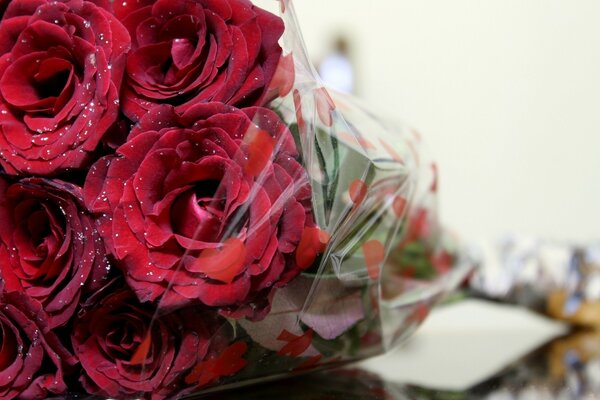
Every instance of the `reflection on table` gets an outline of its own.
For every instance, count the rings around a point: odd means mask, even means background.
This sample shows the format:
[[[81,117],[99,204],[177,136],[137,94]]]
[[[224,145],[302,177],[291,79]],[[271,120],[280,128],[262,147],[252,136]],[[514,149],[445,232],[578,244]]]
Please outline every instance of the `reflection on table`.
[[[203,396],[202,399],[221,400],[245,399],[250,400],[286,399],[293,400],[360,400],[364,399],[383,400],[426,399],[565,399],[599,398],[600,394],[600,331],[577,331],[554,340],[521,359],[515,360],[513,364],[500,374],[464,391],[457,392],[436,390],[384,380],[376,374],[355,368],[350,368],[322,371],[229,392]]]

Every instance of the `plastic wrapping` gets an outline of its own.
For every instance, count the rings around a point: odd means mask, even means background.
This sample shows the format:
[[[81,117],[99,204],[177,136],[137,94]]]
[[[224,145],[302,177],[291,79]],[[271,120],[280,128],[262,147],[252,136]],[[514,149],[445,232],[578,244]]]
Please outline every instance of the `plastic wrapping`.
[[[47,47],[33,81],[65,86],[57,97],[49,88],[36,94],[50,98],[32,105],[8,90],[6,80],[19,72],[10,68],[3,70],[2,111],[5,116],[0,137],[0,160],[5,173],[2,188],[3,329],[13,329],[12,343],[20,343],[14,353],[1,353],[10,368],[1,372],[0,390],[7,397],[43,398],[72,391],[113,398],[176,398],[337,365],[379,354],[411,333],[439,298],[460,283],[472,267],[471,258],[449,245],[438,224],[436,210],[437,168],[424,157],[419,133],[400,124],[388,124],[348,96],[324,89],[309,61],[290,2],[232,0],[97,2],[18,2],[10,4],[1,23],[17,32],[13,50],[2,59],[8,63],[28,57],[20,46]],[[89,56],[73,53],[84,73],[64,66],[63,29],[79,44],[87,39],[97,49]],[[65,120],[41,118],[39,112],[52,113],[68,99],[65,87],[88,99]],[[30,136],[31,145],[14,138],[15,123]],[[282,19],[261,9],[278,7]],[[34,35],[47,28],[47,39]],[[87,98],[88,84],[97,97]],[[88,69],[96,71],[91,84]]]

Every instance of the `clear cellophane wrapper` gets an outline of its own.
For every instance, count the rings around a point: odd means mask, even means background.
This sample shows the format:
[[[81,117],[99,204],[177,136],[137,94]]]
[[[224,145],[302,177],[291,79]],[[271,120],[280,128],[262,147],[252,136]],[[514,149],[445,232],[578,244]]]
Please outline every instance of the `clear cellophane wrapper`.
[[[203,100],[184,109],[165,103],[151,109],[140,93],[121,91],[121,107],[130,119],[119,127],[130,130],[124,143],[113,143],[107,134],[100,149],[75,148],[102,125],[84,120],[110,104],[83,103],[81,131],[70,148],[77,152],[46,163],[43,152],[27,154],[41,159],[34,164],[17,164],[19,153],[0,154],[7,177],[2,187],[10,201],[20,201],[16,194],[55,203],[70,229],[80,229],[79,234],[65,233],[83,251],[75,255],[87,269],[57,297],[48,298],[39,290],[24,285],[23,292],[2,294],[7,311],[14,304],[36,315],[28,346],[44,352],[43,361],[32,363],[33,387],[6,371],[7,385],[0,387],[14,398],[19,389],[33,398],[65,393],[88,393],[108,398],[180,398],[343,364],[381,354],[412,333],[439,299],[463,281],[474,263],[440,227],[437,212],[438,169],[425,154],[419,133],[401,123],[392,123],[374,114],[350,96],[330,91],[321,84],[308,58],[290,0],[253,2],[280,15],[284,25],[276,71],[260,104],[245,108]],[[261,24],[234,26],[228,44],[236,49],[241,41],[263,63],[261,52],[252,41]],[[96,10],[80,27],[84,38],[85,29],[100,29],[101,17],[113,22],[101,28],[117,30],[117,23],[87,3],[81,10],[76,1],[67,5],[80,13]],[[138,65],[164,55],[160,46],[153,52],[128,60],[128,82],[148,73],[151,79],[162,71],[138,69]],[[219,1],[186,2],[215,27],[221,27],[216,12],[198,11],[191,3],[226,14]],[[194,55],[188,40],[173,39],[166,54],[177,54],[177,63]],[[97,67],[123,49],[113,48],[86,58],[86,67]],[[138,43],[155,29],[133,13]],[[186,18],[175,18],[160,29],[187,29]],[[55,25],[78,22],[71,9],[65,16],[57,14]],[[240,87],[253,96],[253,81],[261,81],[260,71]],[[170,19],[169,2],[162,1],[153,10]],[[82,157],[77,169],[58,167],[57,163],[72,162],[71,157]],[[7,291],[24,277],[3,276]],[[52,59],[43,68],[63,68],[64,61]],[[263,28],[277,20],[258,12]],[[235,81],[238,65],[232,55],[229,70]],[[18,314],[17,323],[29,329],[28,317]],[[236,104],[257,103],[242,97],[231,100]],[[58,5],[41,1],[42,12]],[[103,72],[117,71],[118,63],[107,65]],[[11,16],[28,10],[8,7]],[[100,46],[111,39],[102,31]],[[119,18],[127,19],[125,1]],[[67,243],[57,257],[69,254]],[[222,53],[204,55],[218,61]],[[36,79],[49,79],[41,69]],[[78,220],[94,221],[82,228]],[[42,125],[40,135],[53,128]],[[12,259],[20,257],[8,246]],[[49,167],[58,172],[43,176]],[[32,166],[39,173],[27,175]]]
[[[314,261],[293,279],[270,292],[268,311],[261,310],[260,316],[239,317],[229,311],[215,335],[225,348],[215,352],[216,365],[237,365],[234,371],[192,391],[209,392],[277,378],[320,368],[337,366],[383,353],[409,336],[424,319],[434,304],[463,281],[475,264],[468,252],[459,250],[453,238],[446,235],[440,227],[437,212],[437,166],[426,157],[419,132],[401,123],[393,123],[379,117],[350,96],[327,89],[320,82],[308,58],[291,1],[277,3],[286,27],[281,43],[284,52],[271,92],[274,98],[268,105],[286,124],[299,152],[298,159],[307,173],[312,192],[311,203],[316,233],[312,244],[303,250],[316,254]],[[270,160],[277,158],[278,144],[274,145]],[[261,121],[255,118],[254,122],[260,129]],[[203,377],[203,373],[197,373],[194,378]]]

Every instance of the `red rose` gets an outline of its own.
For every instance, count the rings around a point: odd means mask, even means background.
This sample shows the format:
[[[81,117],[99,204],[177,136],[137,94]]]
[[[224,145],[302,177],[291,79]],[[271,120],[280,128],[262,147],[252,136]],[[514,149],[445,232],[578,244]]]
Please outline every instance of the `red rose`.
[[[125,57],[130,45],[129,34],[119,21],[107,11],[91,2],[79,0],[14,0],[9,5],[0,24],[0,163],[8,174],[54,175],[70,168],[79,168],[87,164],[102,138],[116,120],[119,109],[118,93],[125,64]]]
[[[47,398],[49,394],[63,394],[67,388],[63,379],[63,368],[68,365],[73,365],[75,360],[60,343],[55,334],[49,331],[45,318],[45,314],[41,308],[40,304],[21,293],[3,293],[0,297],[0,398],[5,399],[42,399]]]
[[[129,31],[132,38],[132,52],[128,59],[126,79],[122,96],[124,114],[136,122],[156,104],[170,104],[183,111],[195,103],[217,101],[240,107],[260,105],[276,69],[281,53],[278,41],[285,29],[281,18],[253,5],[249,0],[143,0],[139,1],[115,2],[115,11]]]
[[[303,259],[301,267],[296,261],[295,252],[306,228],[314,229],[311,207],[311,190],[306,172],[297,160],[298,154],[291,133],[274,112],[263,108],[238,109],[218,103],[194,105],[181,114],[168,106],[155,107],[141,122],[115,156],[106,157],[95,164],[88,175],[84,188],[86,203],[91,210],[100,214],[100,232],[125,274],[128,283],[141,301],[151,301],[161,297],[164,306],[180,305],[196,299],[207,305],[251,315],[250,311],[265,311],[273,288],[282,286],[311,263]]]
[[[90,309],[85,311],[75,324],[72,339],[74,350],[83,368],[83,373],[80,379],[87,393],[116,398],[133,398],[139,396],[161,399],[169,397],[186,386],[183,377],[207,356],[210,342],[215,326],[215,320],[189,308],[167,314],[157,315],[155,310],[149,303],[139,304],[134,294],[128,289],[118,289],[101,300]]]
[[[107,275],[107,266],[104,247],[96,230],[94,222],[86,213],[80,189],[68,183],[37,178],[29,178],[11,185],[4,178],[0,180],[0,237],[10,256],[2,257],[0,268],[5,281],[5,290],[24,292],[41,303],[48,316],[48,325],[52,328],[66,324],[75,312],[82,294],[92,292],[105,283],[103,278]]]

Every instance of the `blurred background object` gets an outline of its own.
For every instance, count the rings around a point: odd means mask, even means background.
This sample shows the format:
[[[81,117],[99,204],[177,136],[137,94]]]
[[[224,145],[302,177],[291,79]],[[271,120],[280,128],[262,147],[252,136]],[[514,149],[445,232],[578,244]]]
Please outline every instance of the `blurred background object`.
[[[352,59],[349,40],[342,34],[338,34],[334,39],[333,43],[320,62],[316,63],[319,74],[323,82],[329,87],[338,91],[346,93],[353,93],[355,90],[355,64]]]
[[[544,313],[553,318],[565,321],[573,325],[600,328],[600,243],[581,246],[524,236],[513,235],[507,237],[498,243],[490,243],[482,247],[482,259],[479,268],[470,280],[470,287],[476,295],[524,306],[536,311]]]
[[[404,119],[421,130],[439,164],[441,219],[463,237],[472,240],[496,238],[510,232],[521,232],[544,238],[585,243],[600,237],[600,159],[598,152],[600,145],[600,74],[600,26],[597,22],[600,3],[594,0],[571,2],[556,0],[496,0],[483,2],[475,0],[432,0],[424,2],[388,1],[371,3],[355,0],[330,0],[326,2],[299,1],[295,4],[309,51],[315,61],[324,60],[339,32],[345,32],[355,66],[355,81],[359,96],[381,114]]]

